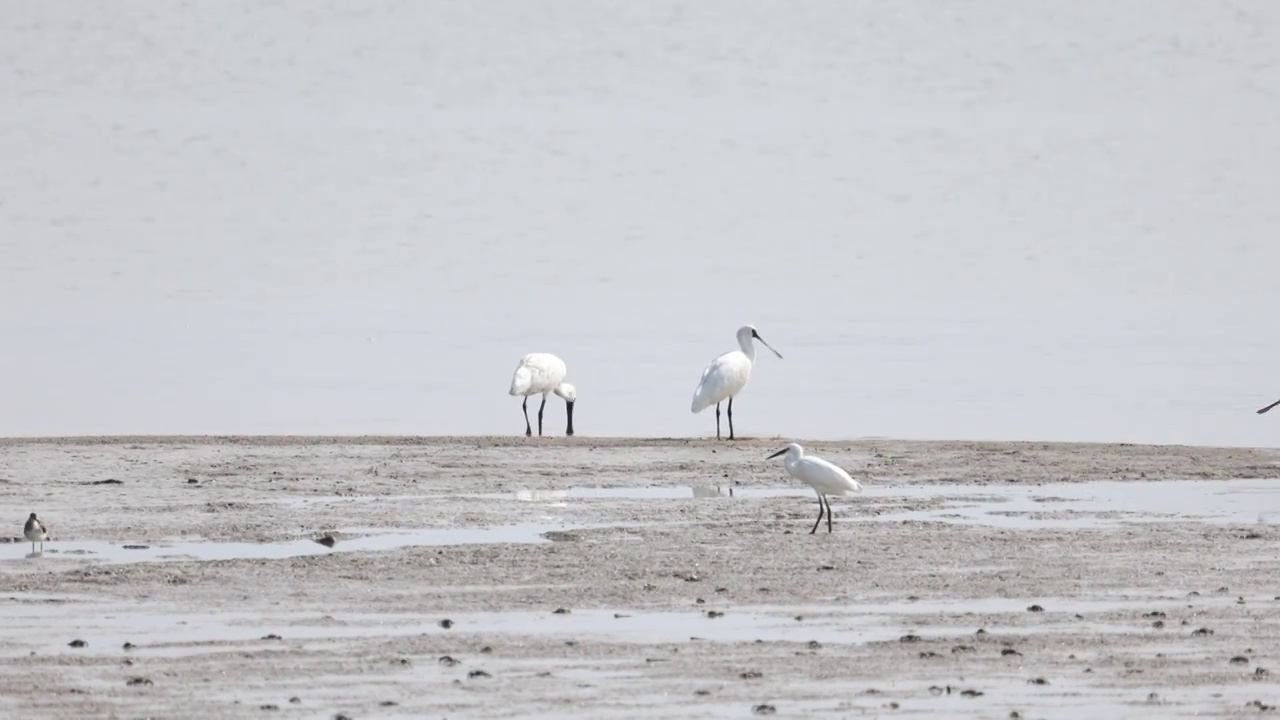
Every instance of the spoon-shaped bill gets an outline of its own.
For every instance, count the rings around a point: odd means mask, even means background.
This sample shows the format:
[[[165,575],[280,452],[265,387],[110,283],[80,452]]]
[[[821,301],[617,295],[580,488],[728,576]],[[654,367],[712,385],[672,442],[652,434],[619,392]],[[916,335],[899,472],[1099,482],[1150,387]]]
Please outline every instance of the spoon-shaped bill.
[[[1256,414],[1263,414],[1276,407],[1280,404],[1280,400],[1277,401],[1260,409],[1256,411]]]

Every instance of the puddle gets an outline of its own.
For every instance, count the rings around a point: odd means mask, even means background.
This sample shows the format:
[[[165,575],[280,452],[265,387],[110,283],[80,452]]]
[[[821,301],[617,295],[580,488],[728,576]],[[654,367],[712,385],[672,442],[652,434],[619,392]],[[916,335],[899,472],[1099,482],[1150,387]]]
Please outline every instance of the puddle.
[[[34,605],[10,608],[6,615],[6,643],[0,655],[21,656],[31,652],[113,656],[121,654],[179,656],[228,651],[244,651],[247,644],[259,649],[327,641],[426,635],[465,635],[560,638],[637,644],[786,642],[805,643],[816,639],[825,645],[896,641],[908,632],[924,638],[971,636],[975,629],[969,618],[940,618],[928,627],[892,621],[889,617],[911,613],[911,607],[898,604],[841,607],[725,608],[722,616],[711,618],[704,610],[655,612],[584,609],[558,615],[548,610],[479,613],[389,614],[241,613],[196,614],[106,610],[99,606],[69,608]],[[1142,621],[1132,623],[1111,624],[1077,621],[1067,624],[1014,627],[991,626],[988,631],[1005,635],[1052,634],[1057,632],[1132,633]],[[71,649],[66,645],[72,638],[85,639],[87,647]],[[51,627],[73,627],[50,638]],[[449,628],[440,627],[439,621],[446,618],[453,622]],[[134,646],[126,652],[121,648],[126,641]],[[1020,613],[1027,601],[1018,601]]]
[[[1161,522],[1184,521],[1225,524],[1266,523],[1280,517],[1280,484],[1273,480],[1245,479],[1221,481],[1108,481],[1020,486],[889,486],[865,485],[861,495],[837,500],[837,504],[862,503],[872,507],[904,500],[938,503],[941,507],[919,510],[883,510],[877,515],[842,518],[847,522],[894,522],[911,521],[975,524],[1008,529],[1051,528],[1086,528],[1128,522]],[[647,500],[710,498],[754,499],[788,497],[813,498],[813,491],[803,487],[753,488],[710,485],[689,487],[607,488],[580,487],[550,491],[527,491],[479,496],[486,499],[561,504],[580,499]]]
[[[706,498],[758,498],[814,496],[812,490],[805,488],[747,488],[724,485],[707,485],[703,486],[673,486],[640,488],[632,487],[612,488],[590,487],[577,487],[561,490],[522,490],[511,493],[494,493],[477,495],[473,497],[491,500],[514,500],[522,502],[553,502],[561,500],[583,499],[648,500]]]
[[[940,600],[923,599],[911,601],[893,601],[865,603],[847,603],[836,601],[828,605],[809,607],[785,606],[754,606],[754,611],[798,613],[816,619],[830,614],[841,615],[850,614],[892,616],[931,615],[935,614],[961,616],[976,615],[1004,615],[1013,614],[1047,618],[1063,615],[1110,613],[1124,611],[1142,612],[1158,609],[1197,607],[1226,607],[1236,605],[1236,595],[1210,595],[1188,598],[1183,593],[1176,596],[1154,596],[1137,593],[1133,596],[1090,598],[1032,597],[1010,598],[951,598]],[[1032,605],[1039,605],[1043,610],[1031,614],[1027,608]]]
[[[46,542],[44,552],[30,553],[30,543],[0,546],[0,560],[51,560],[82,559],[111,564],[143,562],[278,559],[346,552],[367,552],[386,551],[412,547],[507,543],[530,544],[551,542],[544,534],[549,532],[589,529],[589,526],[564,524],[519,524],[484,528],[403,529],[347,528],[339,530],[340,534],[358,536],[339,540],[332,549],[309,539],[262,543],[195,541],[140,543],[111,543],[99,541],[70,541]]]

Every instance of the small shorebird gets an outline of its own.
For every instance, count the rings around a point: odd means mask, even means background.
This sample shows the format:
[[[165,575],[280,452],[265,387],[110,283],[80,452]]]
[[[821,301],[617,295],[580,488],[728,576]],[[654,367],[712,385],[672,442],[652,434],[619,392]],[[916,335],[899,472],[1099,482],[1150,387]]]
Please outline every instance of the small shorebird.
[[[35,543],[39,541],[41,553],[43,550],[43,543],[48,537],[47,529],[37,517],[37,513],[31,513],[24,526],[24,536],[28,541],[32,542],[32,551],[35,552]]]
[[[527,411],[527,400],[530,395],[542,395],[542,402],[538,410],[538,435],[542,437],[543,427],[543,413],[548,395],[553,393],[565,400],[567,419],[566,436],[574,435],[573,420],[573,412],[576,399],[576,390],[574,386],[564,381],[567,374],[566,364],[558,356],[548,353],[529,353],[522,358],[513,375],[509,391],[510,396],[524,396],[522,408],[526,422],[526,436],[531,438],[532,432]]]
[[[706,366],[694,394],[691,405],[691,412],[695,414],[712,405],[716,408],[717,439],[721,439],[720,412],[720,403],[728,398],[729,440],[735,440],[732,416],[733,398],[742,391],[749,379],[756,360],[756,351],[753,341],[758,340],[781,360],[781,355],[760,337],[755,327],[751,325],[746,325],[738,329],[736,336],[740,349],[722,354]]]
[[[801,445],[792,442],[785,448],[771,455],[768,460],[785,454],[784,466],[788,474],[812,487],[819,497],[820,510],[818,518],[809,534],[814,534],[821,522],[824,512],[823,503],[826,503],[825,511],[827,519],[828,533],[832,532],[832,515],[827,495],[844,495],[861,492],[861,485],[845,471],[839,467],[814,455],[806,455]]]

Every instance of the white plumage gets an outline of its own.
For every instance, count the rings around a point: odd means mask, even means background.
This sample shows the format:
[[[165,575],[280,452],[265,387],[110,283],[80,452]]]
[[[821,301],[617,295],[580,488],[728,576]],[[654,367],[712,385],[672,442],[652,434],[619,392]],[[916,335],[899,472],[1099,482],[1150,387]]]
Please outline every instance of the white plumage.
[[[820,513],[810,534],[814,534],[824,515],[824,501],[829,534],[832,530],[832,521],[828,495],[840,496],[861,492],[861,485],[843,469],[825,460],[813,455],[805,455],[803,446],[792,442],[785,448],[769,456],[768,460],[785,454],[784,466],[787,473],[812,487],[819,497]]]
[[[692,400],[691,412],[695,414],[712,405],[716,406],[717,440],[721,437],[719,404],[728,398],[728,420],[730,432],[729,440],[735,439],[732,418],[733,398],[747,385],[756,357],[756,351],[752,340],[758,340],[781,360],[781,355],[760,337],[755,327],[746,324],[737,331],[736,338],[741,349],[725,353],[717,357],[705,368]]]
[[[576,400],[576,390],[573,385],[564,382],[567,372],[567,366],[558,356],[548,353],[529,353],[522,358],[513,375],[509,392],[513,396],[525,396],[522,406],[526,422],[526,436],[533,436],[527,413],[527,398],[531,395],[542,395],[542,402],[538,410],[538,435],[542,436],[543,412],[548,395],[553,393],[565,400],[566,404],[567,421],[566,436],[573,436],[573,411]]]
[[[43,543],[48,537],[47,529],[37,517],[36,513],[32,512],[24,525],[24,536],[28,541],[32,542],[32,551],[35,552],[35,543],[40,542],[40,551],[43,551]]]

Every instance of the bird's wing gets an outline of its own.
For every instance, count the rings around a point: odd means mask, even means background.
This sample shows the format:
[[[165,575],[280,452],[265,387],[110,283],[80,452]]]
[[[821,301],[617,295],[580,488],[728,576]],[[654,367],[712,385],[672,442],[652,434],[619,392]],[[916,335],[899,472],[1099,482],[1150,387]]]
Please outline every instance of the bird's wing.
[[[716,357],[705,367],[700,379],[700,382],[705,381],[710,374],[715,371],[724,360],[732,352],[726,352]]]
[[[527,356],[517,367],[513,375],[509,391],[510,396],[521,395],[526,393],[532,385],[533,375],[533,371],[526,362]]]
[[[843,469],[830,462],[818,457],[808,456],[802,460],[812,466],[815,480],[823,486],[825,492],[832,494],[843,494],[847,492],[853,493],[862,492],[861,484]]]
[[[702,375],[698,386],[695,391],[691,408],[695,413],[709,406],[722,401],[743,384],[750,371],[750,362],[741,352],[731,351],[717,357],[707,365]]]

